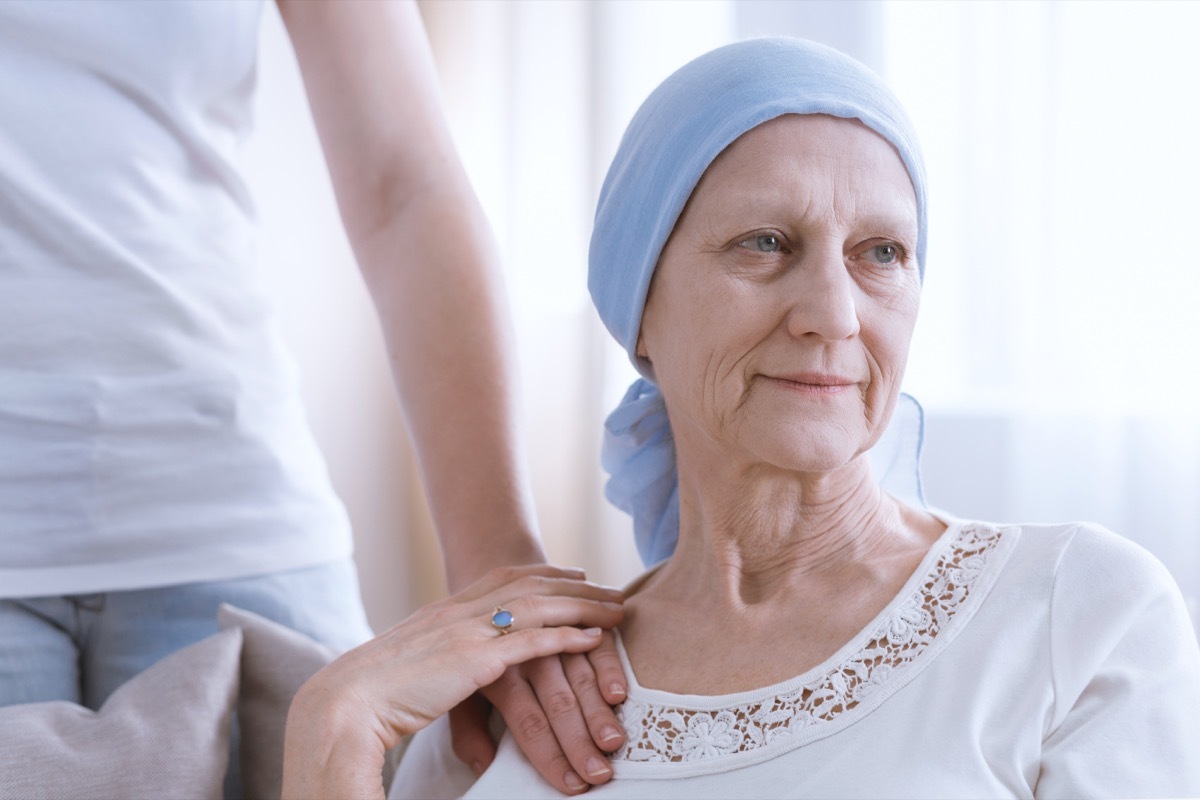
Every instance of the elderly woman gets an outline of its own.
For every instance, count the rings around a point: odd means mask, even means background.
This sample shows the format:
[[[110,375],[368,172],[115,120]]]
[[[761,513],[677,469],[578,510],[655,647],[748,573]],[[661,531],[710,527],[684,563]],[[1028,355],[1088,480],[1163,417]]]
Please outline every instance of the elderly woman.
[[[1128,542],[1094,525],[998,525],[953,519],[925,509],[914,476],[920,424],[899,391],[920,298],[926,242],[924,174],[911,127],[894,97],[863,66],[828,48],[797,40],[765,39],[721,47],[680,69],[652,94],[632,121],[603,187],[590,256],[590,285],[600,315],[644,375],[608,420],[609,498],[632,513],[641,553],[652,568],[629,587],[616,641],[631,688],[619,711],[626,741],[612,758],[613,780],[590,791],[605,797],[1015,797],[1200,795],[1200,654],[1178,591],[1159,563]],[[488,622],[494,605],[514,609],[513,631],[546,649],[587,650],[598,635],[571,626],[606,624],[592,605],[612,598],[566,575],[531,582],[498,585],[502,578],[440,608],[456,659],[443,656],[433,616],[364,653],[353,652],[302,689],[289,724],[288,791],[379,792],[382,751],[499,673],[501,660],[527,656]],[[505,735],[494,763],[479,777],[452,755],[447,724],[440,718],[410,745],[391,791],[395,797],[557,797]],[[329,719],[358,733],[329,742]],[[333,748],[353,755],[320,759]]]

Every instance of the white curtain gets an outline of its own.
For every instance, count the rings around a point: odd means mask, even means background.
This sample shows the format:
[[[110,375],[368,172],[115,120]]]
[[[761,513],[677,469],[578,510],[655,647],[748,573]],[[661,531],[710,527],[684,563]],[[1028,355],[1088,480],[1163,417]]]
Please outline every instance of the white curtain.
[[[1146,546],[1168,565],[1194,606],[1200,587],[1200,432],[1196,412],[1200,381],[1200,276],[1190,242],[1200,215],[1200,152],[1196,144],[1200,120],[1200,64],[1191,37],[1200,22],[1200,5],[1190,3],[896,2],[882,5],[884,73],[911,112],[925,146],[931,197],[928,279],[909,374],[909,388],[926,403],[929,416],[925,477],[930,501],[962,515],[1017,521],[1090,519],[1101,523]]]

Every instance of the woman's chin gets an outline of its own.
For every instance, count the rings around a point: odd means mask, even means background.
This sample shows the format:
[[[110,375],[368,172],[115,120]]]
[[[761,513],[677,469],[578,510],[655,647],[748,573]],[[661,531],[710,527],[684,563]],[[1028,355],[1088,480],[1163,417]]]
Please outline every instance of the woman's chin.
[[[841,473],[864,451],[865,437],[832,436],[827,434],[822,436],[800,435],[791,432],[773,435],[765,434],[757,445],[747,448],[765,465],[773,466],[784,472],[811,475],[825,475],[834,476]]]
[[[856,393],[853,399],[847,396],[821,402],[819,408],[796,409],[791,403],[783,407],[772,397],[755,397],[744,407],[742,421],[735,434],[746,450],[757,455],[767,462],[794,472],[819,473],[836,471],[850,463],[855,457],[869,449],[876,432],[866,422],[871,416]]]

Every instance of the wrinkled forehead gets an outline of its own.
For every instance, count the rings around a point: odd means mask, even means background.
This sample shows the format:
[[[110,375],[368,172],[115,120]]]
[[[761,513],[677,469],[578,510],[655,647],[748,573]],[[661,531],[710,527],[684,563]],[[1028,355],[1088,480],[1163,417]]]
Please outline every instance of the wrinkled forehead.
[[[903,161],[892,144],[857,120],[818,114],[802,115],[786,114],[767,121],[740,135],[709,164],[687,201],[667,241],[675,236],[683,222],[698,215],[736,218],[758,214],[780,220],[802,213],[814,218],[825,216],[843,221],[851,219],[877,227],[905,233],[910,248],[915,247],[918,230],[915,190]]]
[[[627,129],[602,186],[589,253],[589,289],[602,321],[639,367],[634,350],[649,283],[663,247],[687,201],[710,164],[737,138],[767,121],[787,114],[820,115],[856,120],[883,138],[896,150],[911,180],[917,204],[918,229],[917,260],[923,274],[925,260],[926,222],[923,166],[912,128],[899,102],[870,69],[836,50],[802,39],[752,39],[719,48],[694,60],[666,79],[643,103]]]

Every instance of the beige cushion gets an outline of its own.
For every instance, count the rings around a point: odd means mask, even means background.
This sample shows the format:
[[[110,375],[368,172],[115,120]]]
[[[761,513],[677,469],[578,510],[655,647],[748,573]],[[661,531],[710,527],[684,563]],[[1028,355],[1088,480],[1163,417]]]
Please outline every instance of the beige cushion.
[[[241,633],[230,629],[169,655],[116,690],[98,712],[64,701],[0,707],[0,799],[81,798],[220,798],[228,759],[230,720],[238,692]]]
[[[298,632],[246,610],[223,604],[218,611],[218,623],[223,630],[240,629],[243,634],[240,697],[238,703],[238,718],[240,730],[239,759],[243,797],[247,800],[278,800],[281,790],[284,732],[288,710],[293,697],[306,680],[335,657],[334,651]]]
[[[306,680],[337,656],[337,652],[294,630],[249,611],[224,603],[218,610],[218,624],[223,629],[240,628],[243,633],[241,691],[238,703],[238,717],[240,729],[239,760],[243,797],[247,800],[277,800],[281,794],[283,749],[287,715],[293,697]],[[387,790],[407,740],[387,754],[382,776],[383,786]]]

